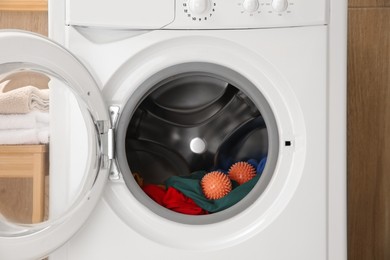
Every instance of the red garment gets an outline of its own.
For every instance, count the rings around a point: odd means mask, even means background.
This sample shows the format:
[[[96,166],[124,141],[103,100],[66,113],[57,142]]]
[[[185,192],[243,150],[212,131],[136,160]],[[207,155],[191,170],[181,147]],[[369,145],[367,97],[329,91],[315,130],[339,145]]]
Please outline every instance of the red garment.
[[[169,187],[163,200],[163,206],[176,212],[177,212],[190,215],[202,215],[207,214],[207,212],[198,206],[192,199],[185,196],[184,194],[172,187]]]
[[[142,187],[142,188],[147,195],[151,198],[157,203],[173,211],[180,213],[191,215],[203,215],[208,213],[198,206],[192,199],[185,196],[184,194],[172,187],[169,187],[167,191],[161,187],[156,185],[149,184]]]
[[[160,186],[151,184],[147,184],[142,187],[142,188],[145,193],[157,203],[161,205],[162,205],[166,192],[166,190]]]

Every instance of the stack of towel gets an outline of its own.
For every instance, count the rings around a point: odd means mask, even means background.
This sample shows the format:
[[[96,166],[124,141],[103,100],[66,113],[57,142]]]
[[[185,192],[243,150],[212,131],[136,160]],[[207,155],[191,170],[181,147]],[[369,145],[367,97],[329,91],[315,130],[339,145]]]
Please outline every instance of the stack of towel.
[[[49,89],[41,89],[31,86],[26,86],[6,91],[5,87],[0,88],[0,145],[21,144],[44,144],[49,142]]]

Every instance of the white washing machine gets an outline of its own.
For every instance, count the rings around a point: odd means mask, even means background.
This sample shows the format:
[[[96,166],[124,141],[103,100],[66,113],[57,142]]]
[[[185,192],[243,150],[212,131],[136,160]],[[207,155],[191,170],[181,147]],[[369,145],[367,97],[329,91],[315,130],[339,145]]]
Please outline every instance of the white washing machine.
[[[102,1],[84,0],[49,1],[50,37],[59,44],[36,35],[19,32],[5,31],[0,33],[0,73],[6,74],[30,70],[50,76],[51,106],[50,173],[49,214],[46,220],[36,224],[20,224],[3,216],[0,220],[0,259],[39,259],[49,255],[49,260],[158,259],[269,259],[346,260],[346,0],[121,0]],[[241,185],[234,183],[231,197],[212,200],[199,198],[200,181],[194,175],[217,171],[226,173],[235,162],[248,162],[256,171],[254,179]],[[166,195],[170,187],[185,197],[170,203],[162,202],[144,189],[148,184]]]

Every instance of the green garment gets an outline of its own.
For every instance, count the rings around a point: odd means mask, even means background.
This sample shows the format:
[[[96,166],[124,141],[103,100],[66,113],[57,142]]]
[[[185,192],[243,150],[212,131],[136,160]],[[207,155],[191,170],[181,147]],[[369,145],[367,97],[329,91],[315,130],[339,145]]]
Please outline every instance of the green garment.
[[[205,197],[201,188],[200,181],[206,172],[204,171],[195,172],[188,176],[173,176],[167,179],[165,183],[167,187],[172,187],[180,191],[185,195],[190,198],[194,200],[196,204],[205,210],[211,213],[221,211],[228,208],[232,206],[238,202],[242,199],[250,192],[257,182],[261,175],[256,175],[253,179],[241,185],[236,184],[238,183],[233,182],[233,190],[228,194],[222,198],[217,200],[210,200]]]

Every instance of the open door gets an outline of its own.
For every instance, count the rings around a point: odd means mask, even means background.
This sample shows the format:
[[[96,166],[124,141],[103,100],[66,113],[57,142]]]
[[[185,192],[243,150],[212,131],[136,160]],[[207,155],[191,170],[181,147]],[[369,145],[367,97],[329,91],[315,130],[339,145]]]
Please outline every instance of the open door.
[[[35,260],[46,256],[64,243],[76,233],[88,218],[100,198],[109,171],[111,158],[109,137],[110,133],[110,118],[97,84],[89,72],[76,57],[59,45],[43,37],[30,33],[11,31],[0,31],[0,89],[10,94],[17,87],[29,87],[31,92],[31,87],[39,88],[38,84],[34,86],[34,81],[19,80],[24,76],[28,78],[34,75],[41,79],[46,79],[50,94],[49,133],[45,141],[37,140],[46,144],[47,151],[50,155],[50,163],[42,181],[41,189],[46,198],[46,204],[42,196],[40,200],[41,206],[45,204],[45,209],[41,209],[41,216],[35,216],[31,222],[16,218],[1,206],[5,201],[0,196],[0,259],[31,259]],[[12,167],[8,167],[6,174],[4,169],[12,164],[10,157],[0,157],[0,173],[0,179],[13,179]],[[22,160],[18,165],[21,178],[28,179],[29,173],[33,168],[23,167],[26,162]],[[32,106],[25,114],[38,113],[36,107]],[[62,141],[58,134],[59,129],[64,128],[70,131],[64,131]],[[23,141],[16,148],[23,148]],[[70,107],[72,112],[67,112]],[[12,111],[6,116],[11,116]]]

